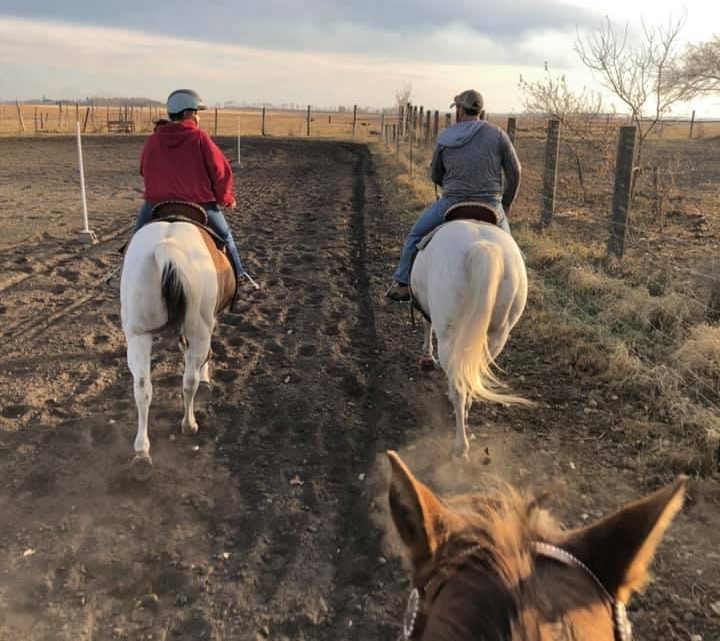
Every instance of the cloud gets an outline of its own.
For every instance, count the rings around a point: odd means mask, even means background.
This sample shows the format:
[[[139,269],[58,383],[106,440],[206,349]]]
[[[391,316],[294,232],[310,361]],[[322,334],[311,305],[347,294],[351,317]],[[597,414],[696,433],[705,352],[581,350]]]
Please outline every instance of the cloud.
[[[469,0],[366,0],[362,2],[334,0],[250,0],[229,4],[220,0],[207,0],[200,9],[177,11],[163,3],[154,3],[143,0],[124,0],[121,11],[108,12],[107,3],[90,0],[3,0],[3,12],[7,15],[36,19],[60,20],[134,30],[270,49],[313,50],[353,53],[370,48],[378,54],[398,54],[397,48],[387,45],[395,39],[426,38],[458,25],[477,36],[510,45],[530,33],[547,30],[574,31],[575,26],[596,23],[598,14],[583,8],[552,0],[519,0],[495,3],[490,9],[485,3]],[[353,38],[344,41],[336,35],[347,32],[381,35],[381,40]],[[453,42],[447,41],[445,50],[453,50]],[[471,53],[455,50],[455,56]]]
[[[321,52],[272,51],[249,47],[157,35],[114,28],[95,27],[13,18],[0,18],[0,92],[5,97],[38,97],[43,94],[64,99],[71,90],[75,97],[89,95],[139,95],[162,100],[174,87],[191,85],[212,102],[221,102],[229,99],[331,105],[354,103],[384,105],[391,104],[394,90],[411,81],[416,89],[416,96],[430,106],[439,94],[443,98],[440,107],[467,82],[459,78],[482,75],[482,67],[478,65],[400,62],[391,56],[379,57],[355,54],[335,54],[331,56]]]

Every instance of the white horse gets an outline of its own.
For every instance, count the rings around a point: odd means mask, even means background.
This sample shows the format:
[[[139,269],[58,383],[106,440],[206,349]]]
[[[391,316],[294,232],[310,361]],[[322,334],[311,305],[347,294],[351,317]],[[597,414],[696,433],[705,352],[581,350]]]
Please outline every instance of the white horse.
[[[411,289],[416,300],[433,321],[425,321],[424,350],[421,365],[426,366],[434,364],[432,333],[437,337],[439,362],[448,379],[449,395],[454,407],[456,426],[453,454],[467,459],[469,447],[466,431],[466,423],[472,401],[477,398],[496,402],[530,404],[525,399],[498,391],[501,385],[492,370],[492,365],[504,346],[511,330],[519,319],[525,307],[527,296],[527,276],[522,254],[512,236],[493,224],[466,220],[454,220],[438,228],[429,243],[417,254],[411,274]]]
[[[150,373],[152,340],[153,334],[165,329],[177,332],[185,363],[183,383],[184,414],[181,426],[182,432],[188,434],[197,433],[198,426],[194,413],[194,400],[200,381],[209,383],[209,350],[217,313],[232,302],[235,290],[235,279],[230,262],[205,230],[190,222],[175,222],[157,221],[146,225],[136,232],[129,243],[124,257],[121,280],[121,320],[127,343],[127,358],[134,382],[134,395],[138,412],[138,429],[134,444],[133,472],[137,479],[146,479],[151,475],[152,465],[148,435],[148,416],[152,395]]]

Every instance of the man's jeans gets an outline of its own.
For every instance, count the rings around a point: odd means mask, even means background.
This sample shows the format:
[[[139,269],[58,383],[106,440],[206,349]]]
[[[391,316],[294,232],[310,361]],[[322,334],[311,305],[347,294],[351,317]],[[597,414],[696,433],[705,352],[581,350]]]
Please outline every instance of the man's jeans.
[[[207,213],[209,226],[225,242],[228,252],[228,256],[235,270],[236,275],[238,278],[245,273],[240,260],[238,250],[233,237],[229,226],[223,214],[218,207],[214,204],[202,204]],[[137,217],[133,233],[151,220],[151,215],[154,204],[146,201],[141,208]]]
[[[441,196],[425,209],[411,229],[405,240],[399,264],[394,275],[394,280],[401,284],[408,284],[410,279],[410,269],[413,256],[417,246],[424,236],[444,222],[445,213],[450,206],[459,202],[468,201],[485,202],[492,207],[499,215],[498,226],[510,234],[510,229],[501,204],[497,200],[451,196],[447,197]]]

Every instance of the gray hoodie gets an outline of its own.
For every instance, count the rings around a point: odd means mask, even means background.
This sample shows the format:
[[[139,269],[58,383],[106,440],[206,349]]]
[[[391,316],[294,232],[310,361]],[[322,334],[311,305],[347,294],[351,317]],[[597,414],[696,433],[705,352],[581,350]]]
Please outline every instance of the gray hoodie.
[[[501,202],[506,211],[516,196],[520,184],[521,166],[512,144],[506,133],[500,128],[486,121],[473,120],[457,123],[445,130],[439,135],[433,154],[431,169],[431,179],[443,188],[443,196],[476,199],[497,204]],[[505,176],[505,185],[503,189],[503,171]]]

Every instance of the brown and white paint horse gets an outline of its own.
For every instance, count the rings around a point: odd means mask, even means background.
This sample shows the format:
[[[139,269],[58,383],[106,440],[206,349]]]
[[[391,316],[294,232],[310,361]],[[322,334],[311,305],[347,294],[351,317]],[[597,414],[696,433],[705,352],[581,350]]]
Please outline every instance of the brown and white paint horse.
[[[551,516],[534,501],[508,488],[486,495],[471,495],[443,501],[416,479],[398,455],[390,451],[391,477],[389,488],[389,511],[408,558],[413,586],[404,623],[403,639],[417,641],[631,641],[632,631],[624,608],[631,595],[646,584],[648,567],[663,536],[683,502],[687,477],[679,477],[672,483],[594,523],[578,529],[563,530]]]
[[[183,381],[184,414],[181,426],[183,434],[197,433],[198,426],[194,413],[194,400],[200,381],[209,383],[209,358],[211,338],[215,325],[217,313],[230,305],[234,298],[236,281],[230,262],[205,229],[189,221],[172,222],[157,220],[139,229],[128,244],[123,263],[121,282],[121,320],[127,343],[127,358],[134,382],[134,393],[138,414],[138,429],[134,444],[133,472],[138,479],[149,478],[152,468],[148,430],[148,415],[152,398],[151,369],[152,334],[166,330],[177,331],[185,362]]]

